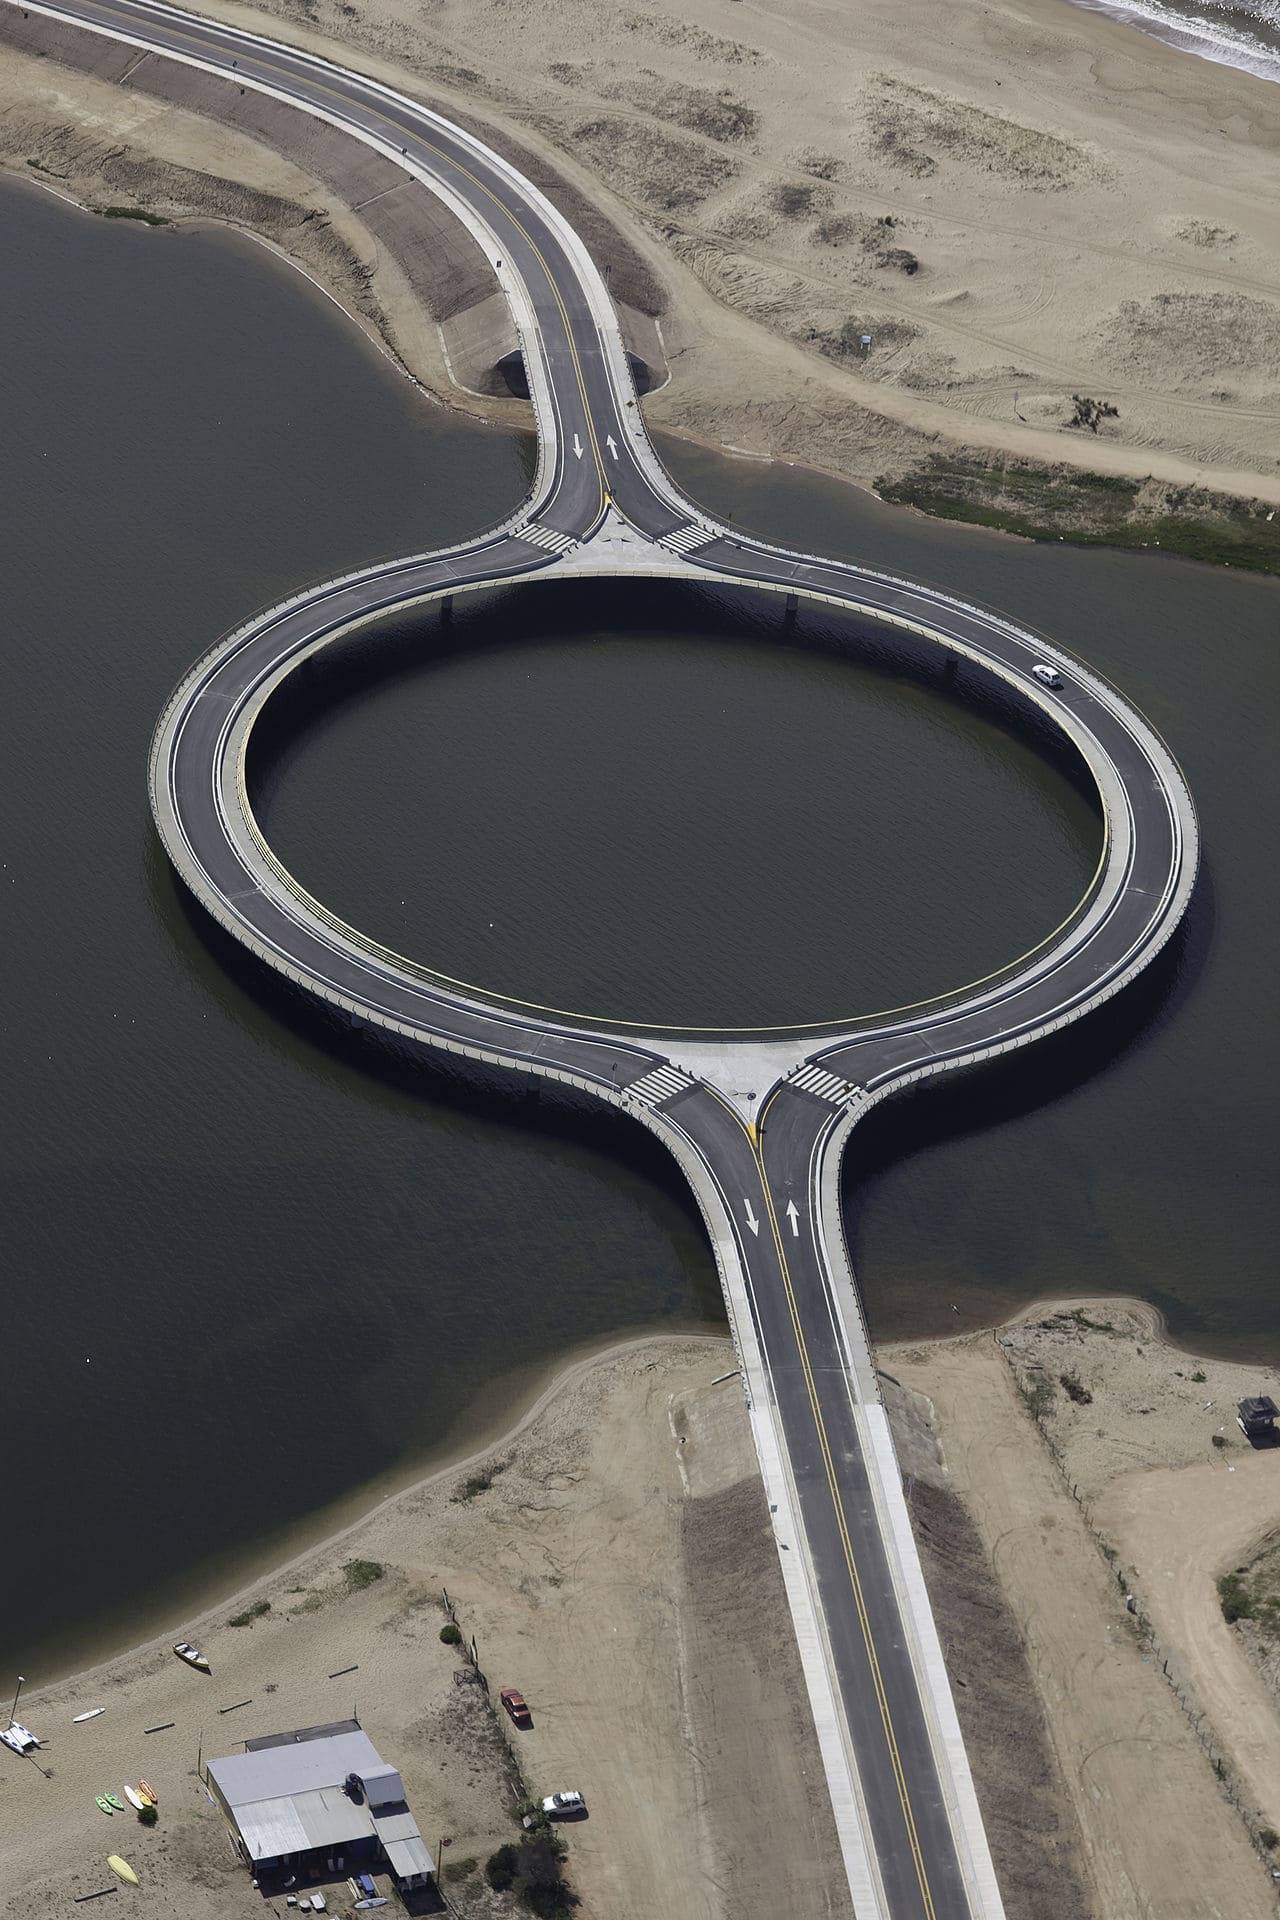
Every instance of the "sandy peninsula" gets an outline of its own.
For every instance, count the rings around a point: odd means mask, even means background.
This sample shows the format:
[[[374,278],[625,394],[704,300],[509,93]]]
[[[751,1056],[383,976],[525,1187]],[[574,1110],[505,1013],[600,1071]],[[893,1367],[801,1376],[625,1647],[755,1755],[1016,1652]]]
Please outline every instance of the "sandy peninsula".
[[[158,1916],[251,1917],[263,1910],[197,1774],[198,1761],[253,1735],[356,1713],[403,1774],[429,1844],[448,1834],[446,1885],[464,1913],[496,1917],[513,1910],[484,1885],[483,1861],[514,1832],[524,1796],[574,1784],[590,1795],[591,1819],[570,1833],[568,1869],[587,1920],[641,1920],[681,1889],[680,1911],[699,1920],[731,1920],[761,1905],[803,1919],[845,1913],[836,1845],[732,1349],[727,1341],[678,1337],[631,1342],[570,1366],[514,1429],[481,1453],[448,1464],[327,1542],[144,1646],[24,1698],[24,1716],[47,1741],[37,1764],[5,1758],[0,1784],[0,1914],[52,1915],[107,1881],[105,1854],[122,1851],[143,1878],[128,1900]],[[997,1332],[884,1350],[881,1374],[920,1548],[1010,1920],[1110,1920],[1274,1913],[1269,1835],[1280,1724],[1275,1697],[1218,1606],[1215,1579],[1280,1529],[1280,1453],[1254,1453],[1229,1429],[1232,1398],[1280,1381],[1171,1347],[1153,1311],[1127,1300],[1037,1305]],[[96,1810],[95,1795],[143,1775],[160,1790],[161,1823],[153,1833]],[[534,1730],[516,1735],[495,1708],[494,1688],[519,1684],[534,1707]],[[446,1589],[482,1672],[440,1640]],[[174,1661],[170,1642],[194,1637],[214,1665],[206,1680]]]
[[[215,10],[404,81],[511,147],[585,226],[662,386],[645,403],[652,422],[722,446],[807,463],[862,482],[904,473],[941,447],[1153,478],[1156,491],[1194,484],[1280,502],[1280,205],[1272,187],[1280,133],[1280,89],[1245,73],[1196,59],[1060,0],[955,0],[946,9],[876,0],[855,9],[728,0],[631,6],[627,0],[388,0],[217,0]],[[268,235],[383,335],[418,378],[462,403],[510,413],[513,403],[476,393],[476,366],[505,341],[491,292],[446,260],[432,292],[372,206],[308,173],[306,153],[270,157],[270,130],[207,132],[159,72],[74,74],[43,46],[0,58],[0,147],[4,161],[98,204],[107,196],[177,214],[206,211]],[[1077,391],[1116,407],[1097,435],[1065,426]],[[449,352],[449,320],[468,314]]]
[[[736,1915],[765,1891],[774,1910],[840,1914],[838,1856],[776,1556],[729,1342],[660,1337],[623,1346],[570,1367],[498,1445],[436,1472],[325,1544],[146,1645],[50,1688],[29,1687],[22,1715],[47,1741],[36,1765],[5,1754],[0,1783],[0,1914],[53,1915],[110,1879],[105,1856],[119,1851],[141,1875],[130,1904],[157,1915],[252,1916],[263,1909],[196,1772],[199,1758],[234,1751],[244,1738],[356,1714],[401,1771],[430,1849],[447,1834],[446,1887],[468,1916],[513,1911],[484,1886],[483,1861],[519,1831],[515,1810],[527,1796],[575,1785],[588,1793],[592,1817],[571,1830],[569,1870],[586,1920],[651,1915],[677,1885],[686,1914]],[[104,1817],[94,1797],[144,1776],[160,1793],[161,1823],[148,1834],[129,1815]],[[520,1685],[533,1708],[534,1729],[517,1735],[494,1708],[499,1685]],[[440,1638],[446,1590],[468,1642],[474,1635],[483,1676]],[[175,1660],[170,1643],[191,1636],[213,1664],[207,1679]],[[783,1852],[770,1837],[783,1827],[796,1841]],[[105,1713],[78,1726],[74,1716],[99,1705]]]

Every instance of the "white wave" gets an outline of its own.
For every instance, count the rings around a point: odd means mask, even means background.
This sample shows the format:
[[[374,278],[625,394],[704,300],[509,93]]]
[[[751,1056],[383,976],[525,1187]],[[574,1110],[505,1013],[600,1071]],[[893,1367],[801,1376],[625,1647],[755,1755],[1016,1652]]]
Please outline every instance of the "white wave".
[[[1074,4],[1137,27],[1175,47],[1221,64],[1229,65],[1274,82],[1280,82],[1280,49],[1272,49],[1246,31],[1231,24],[1187,16],[1157,0],[1071,0]],[[1280,28],[1280,0],[1254,0],[1254,12],[1260,23]]]

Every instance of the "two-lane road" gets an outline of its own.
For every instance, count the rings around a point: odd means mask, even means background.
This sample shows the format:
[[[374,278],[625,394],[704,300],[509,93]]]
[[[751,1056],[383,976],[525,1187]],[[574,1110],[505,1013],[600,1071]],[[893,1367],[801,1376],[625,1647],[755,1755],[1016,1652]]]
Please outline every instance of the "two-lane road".
[[[328,122],[389,159],[458,214],[491,263],[521,337],[539,436],[539,470],[528,502],[506,526],[452,551],[413,555],[327,581],[248,621],[198,661],[160,715],[148,768],[156,828],[179,875],[214,917],[261,959],[317,998],[423,1045],[571,1083],[634,1114],[669,1146],[696,1192],[721,1274],[852,1899],[859,1920],[996,1920],[1002,1910],[857,1303],[839,1213],[838,1164],[850,1128],[872,1103],[913,1080],[1033,1042],[1118,992],[1173,934],[1195,883],[1198,839],[1194,809],[1177,764],[1142,715],[1088,668],[997,614],[864,567],[778,550],[718,526],[678,494],[646,437],[617,321],[604,281],[564,216],[501,155],[421,102],[348,67],[261,35],[151,0],[9,0],[0,13],[10,37],[73,62],[92,35],[121,40],[214,76],[202,106],[234,121],[246,89]],[[605,1028],[452,981],[343,925],[284,871],[254,820],[244,773],[249,735],[272,694],[308,655],[393,610],[513,580],[626,574],[631,568],[809,598],[920,636],[976,675],[989,676],[1060,732],[1094,778],[1106,834],[1097,872],[1078,908],[1032,952],[944,1000],[813,1031],[755,1034]],[[1029,674],[1035,661],[1050,661],[1063,680],[1052,692]],[[146,90],[146,61],[126,81]]]

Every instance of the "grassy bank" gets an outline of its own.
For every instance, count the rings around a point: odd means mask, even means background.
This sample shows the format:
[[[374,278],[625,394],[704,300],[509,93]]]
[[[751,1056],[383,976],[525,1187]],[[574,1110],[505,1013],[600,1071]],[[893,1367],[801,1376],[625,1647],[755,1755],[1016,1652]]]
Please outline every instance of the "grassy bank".
[[[897,479],[878,481],[877,490],[885,500],[912,506],[937,517],[984,525],[1035,539],[1130,548],[1156,548],[1203,561],[1280,575],[1280,509],[1203,490],[1017,461],[984,462],[970,456],[938,454],[923,469]]]

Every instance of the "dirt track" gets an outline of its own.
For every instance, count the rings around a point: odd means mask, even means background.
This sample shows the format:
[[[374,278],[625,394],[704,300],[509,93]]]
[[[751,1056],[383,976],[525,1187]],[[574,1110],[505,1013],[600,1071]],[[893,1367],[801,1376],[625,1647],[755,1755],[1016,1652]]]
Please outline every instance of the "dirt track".
[[[1240,1819],[1219,1791],[1209,1763],[1158,1667],[1143,1651],[1116,1584],[1047,1448],[1019,1400],[1010,1371],[990,1334],[894,1353],[886,1362],[905,1382],[932,1398],[955,1485],[970,1509],[1021,1628],[1058,1762],[1075,1806],[1099,1920],[1256,1920],[1275,1913],[1275,1896]]]
[[[1111,1483],[1096,1503],[1095,1519],[1136,1578],[1143,1605],[1163,1643],[1177,1650],[1197,1698],[1230,1750],[1237,1770],[1267,1824],[1280,1832],[1280,1715],[1241,1643],[1224,1621],[1215,1586],[1216,1576],[1248,1562],[1262,1542],[1280,1526],[1280,1461],[1269,1452],[1240,1457],[1229,1472],[1225,1462],[1127,1474]]]

